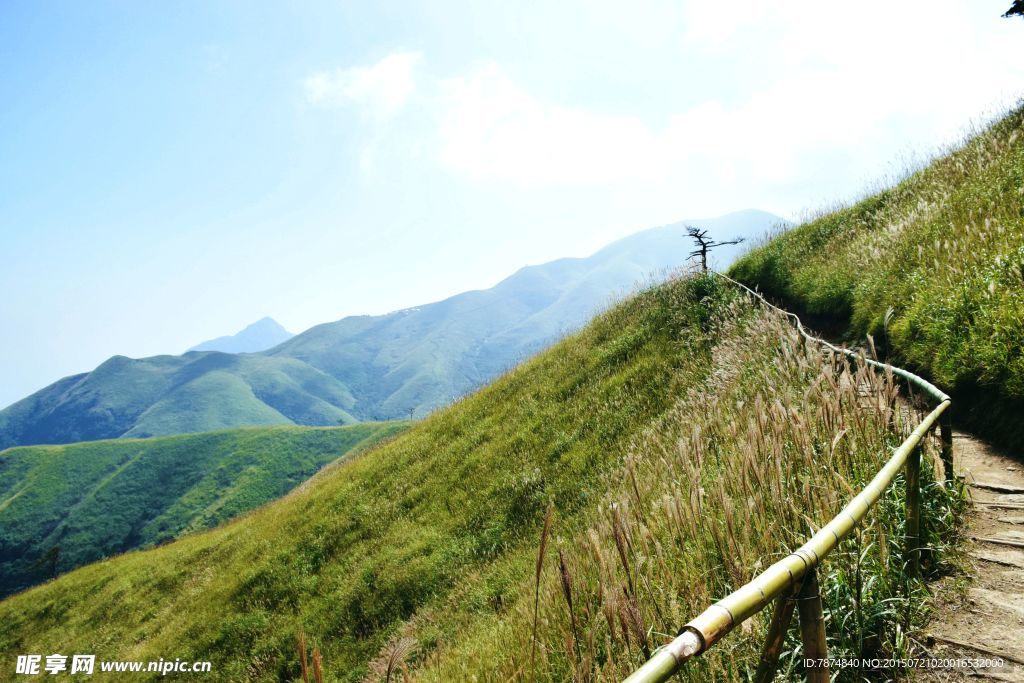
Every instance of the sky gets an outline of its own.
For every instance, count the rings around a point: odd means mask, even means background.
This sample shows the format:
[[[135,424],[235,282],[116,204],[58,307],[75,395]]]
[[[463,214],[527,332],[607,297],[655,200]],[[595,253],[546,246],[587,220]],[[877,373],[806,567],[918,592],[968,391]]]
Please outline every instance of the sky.
[[[792,220],[871,191],[949,146],[1024,96],[1024,21],[999,18],[1010,0],[839,3],[603,1],[445,2],[126,2],[0,2],[0,408],[68,374],[87,371],[115,353],[135,357],[179,352],[269,315],[294,332],[351,314],[377,314],[492,285],[524,265],[591,253],[604,244],[647,227],[756,207]]]

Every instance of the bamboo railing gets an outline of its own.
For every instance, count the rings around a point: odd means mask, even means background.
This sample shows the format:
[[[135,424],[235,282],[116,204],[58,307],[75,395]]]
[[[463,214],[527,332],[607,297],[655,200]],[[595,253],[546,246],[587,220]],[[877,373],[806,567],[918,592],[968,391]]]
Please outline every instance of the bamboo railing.
[[[672,642],[656,651],[646,663],[626,679],[626,683],[652,683],[665,681],[678,671],[686,661],[706,651],[725,635],[774,601],[775,607],[755,680],[766,683],[774,677],[783,640],[793,613],[794,601],[798,603],[805,660],[827,660],[823,614],[816,573],[817,566],[863,519],[902,469],[906,468],[906,501],[905,558],[908,573],[915,576],[920,572],[920,486],[919,477],[922,443],[925,436],[939,426],[942,445],[941,453],[946,481],[953,480],[952,433],[949,411],[950,397],[926,380],[903,369],[868,358],[854,351],[838,347],[808,333],[797,316],[773,305],[757,292],[725,275],[715,274],[743,289],[765,306],[780,312],[793,321],[803,339],[850,358],[860,358],[869,365],[893,374],[925,393],[937,404],[892,455],[870,482],[830,521],[797,550],[769,567],[745,585],[718,601],[684,626]],[[817,683],[829,682],[828,665],[807,667],[808,680]]]

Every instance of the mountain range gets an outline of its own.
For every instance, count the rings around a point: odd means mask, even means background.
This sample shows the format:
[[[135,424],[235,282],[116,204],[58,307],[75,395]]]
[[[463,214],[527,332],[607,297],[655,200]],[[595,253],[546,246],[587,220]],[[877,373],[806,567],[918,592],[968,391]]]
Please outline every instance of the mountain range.
[[[139,359],[114,356],[91,372],[65,378],[0,411],[0,449],[16,445],[51,444],[124,437],[145,437],[207,431],[247,425],[299,424],[313,426],[347,424],[359,421],[420,417],[463,396],[582,324],[603,308],[684,264],[691,247],[683,236],[685,223],[708,229],[715,238],[754,237],[785,221],[769,213],[750,209],[711,219],[687,221],[646,230],[614,242],[587,258],[566,258],[519,270],[490,289],[466,292],[442,301],[381,315],[353,316],[317,326],[259,353],[229,353],[205,350]],[[727,247],[715,255],[725,265],[733,260],[741,247]]]

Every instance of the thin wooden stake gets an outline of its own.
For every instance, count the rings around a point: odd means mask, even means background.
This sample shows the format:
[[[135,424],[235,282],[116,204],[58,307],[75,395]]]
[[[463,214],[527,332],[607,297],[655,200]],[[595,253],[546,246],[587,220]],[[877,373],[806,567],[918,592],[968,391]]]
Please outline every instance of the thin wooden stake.
[[[1000,651],[989,648],[985,646],[962,641],[947,637],[929,634],[931,638],[937,641],[944,642],[955,646],[972,650],[994,657],[1000,658],[1020,664],[1024,665],[1024,659],[1017,655],[1013,655]]]
[[[954,482],[953,440],[952,429],[952,418],[950,410],[946,410],[940,417],[941,456],[946,483]]]
[[[920,575],[921,562],[920,543],[920,504],[921,500],[920,483],[921,447],[917,446],[911,452],[906,463],[906,496],[905,561],[908,576],[917,579]]]
[[[971,481],[968,485],[972,488],[978,488],[1005,494],[1019,494],[1024,493],[1024,487],[1015,486],[1013,485],[989,482]]]
[[[810,660],[811,666],[805,666],[808,683],[829,683],[830,678],[827,663],[827,647],[822,602],[815,568],[810,568],[804,576],[802,587],[798,596],[800,629],[803,645],[805,664]]]
[[[989,537],[973,537],[973,539],[977,541],[1019,548],[1024,548],[1024,541],[1009,538]]]
[[[774,678],[780,654],[792,617],[795,605],[795,591],[791,590],[784,593],[776,599],[773,615],[769,626],[761,656],[760,663],[754,678],[755,683],[770,683]]]

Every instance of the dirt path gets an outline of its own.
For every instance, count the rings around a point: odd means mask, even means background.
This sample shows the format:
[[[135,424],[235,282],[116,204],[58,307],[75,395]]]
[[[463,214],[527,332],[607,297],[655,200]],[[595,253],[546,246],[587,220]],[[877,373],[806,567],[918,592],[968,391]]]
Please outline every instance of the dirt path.
[[[935,612],[924,633],[931,656],[937,658],[976,659],[1002,657],[1007,664],[1001,669],[972,668],[927,671],[916,680],[935,681],[974,681],[995,680],[1024,682],[1024,464],[1005,455],[971,435],[954,432],[954,455],[956,472],[964,476],[973,503],[968,512],[965,531],[964,564],[968,576],[949,577],[931,587],[935,598]]]

